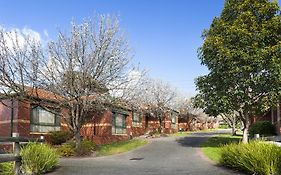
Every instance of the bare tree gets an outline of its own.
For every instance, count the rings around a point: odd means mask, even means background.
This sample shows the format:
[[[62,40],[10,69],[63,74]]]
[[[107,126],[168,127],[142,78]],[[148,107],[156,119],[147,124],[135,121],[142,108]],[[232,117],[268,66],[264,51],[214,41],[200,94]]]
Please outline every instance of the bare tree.
[[[180,112],[180,117],[188,121],[188,124],[191,130],[195,129],[195,125],[198,120],[202,123],[205,128],[206,130],[207,128],[207,123],[209,122],[213,122],[214,118],[213,117],[206,114],[203,110],[199,108],[194,105],[194,98],[192,97],[186,97],[182,94],[178,94],[175,104],[176,109]]]
[[[9,97],[18,98],[29,98],[26,87],[34,87],[38,86],[37,80],[39,71],[42,66],[41,62],[43,54],[42,51],[40,41],[32,35],[25,34],[20,31],[15,30],[7,31],[6,32],[4,28],[0,28],[0,99]]]
[[[128,79],[128,81],[122,85],[121,90],[120,88],[115,90],[112,94],[114,97],[123,101],[132,106],[132,108],[136,109],[137,110],[141,110],[141,106],[148,101],[143,97],[147,96],[147,88],[149,85],[150,79],[148,78],[147,71],[145,70],[136,69],[129,72]]]
[[[127,79],[128,64],[130,60],[130,52],[127,42],[120,32],[119,23],[117,18],[109,16],[100,16],[98,19],[85,21],[81,24],[72,23],[70,34],[60,32],[57,41],[49,43],[48,54],[49,52],[49,58],[45,65],[45,69],[41,72],[45,88],[54,93],[60,95],[60,102],[63,108],[69,109],[64,114],[65,120],[74,134],[78,145],[80,142],[80,129],[86,121],[89,114],[101,110],[105,108],[104,104],[111,99],[108,91],[120,87]]]
[[[192,102],[192,98],[183,97],[185,96],[181,94],[180,93],[176,101],[176,107],[175,105],[176,109],[177,109],[183,114],[187,114],[198,115],[200,113],[200,109],[195,107],[194,106]]]
[[[43,54],[41,47],[40,38],[32,33],[17,29],[6,29],[0,26],[0,103],[6,107],[11,108],[10,129],[10,135],[12,136],[14,125],[14,117],[13,113],[14,109],[14,104],[15,100],[33,101],[32,89],[38,87],[38,82],[36,81],[38,77],[38,73],[42,65],[40,60],[42,60]]]
[[[151,115],[151,117],[154,117],[158,119],[159,123],[159,131],[162,132],[163,128],[163,122],[166,116],[165,115],[166,112],[170,111],[172,104],[173,100],[176,96],[176,90],[168,83],[164,82],[160,80],[156,80],[150,79],[149,83],[146,85],[148,85],[143,93],[141,101],[143,101],[147,106],[146,105],[147,110]]]
[[[129,63],[131,59],[130,52],[127,42],[120,30],[118,19],[112,16],[106,16],[102,15],[92,20],[86,20],[80,24],[72,23],[70,32],[60,32],[56,41],[50,42],[47,48],[42,49],[41,43],[27,36],[15,34],[14,41],[6,38],[11,36],[3,30],[0,30],[0,75],[1,97],[16,95],[23,98],[29,98],[30,88],[47,90],[55,96],[62,111],[64,119],[75,136],[77,142],[76,146],[80,146],[80,129],[87,120],[92,117],[90,114],[96,111],[104,110],[106,105],[111,99],[109,92],[114,89],[121,87],[122,84],[128,80],[128,71]]]

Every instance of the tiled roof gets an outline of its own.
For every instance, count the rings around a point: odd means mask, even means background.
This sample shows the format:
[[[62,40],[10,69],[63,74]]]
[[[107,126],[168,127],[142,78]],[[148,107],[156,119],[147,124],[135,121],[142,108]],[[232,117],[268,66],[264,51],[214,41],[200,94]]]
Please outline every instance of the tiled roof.
[[[35,88],[27,87],[26,90],[27,95],[33,97],[40,99],[44,99],[54,101],[59,101],[63,99],[64,98],[54,93],[43,89]]]

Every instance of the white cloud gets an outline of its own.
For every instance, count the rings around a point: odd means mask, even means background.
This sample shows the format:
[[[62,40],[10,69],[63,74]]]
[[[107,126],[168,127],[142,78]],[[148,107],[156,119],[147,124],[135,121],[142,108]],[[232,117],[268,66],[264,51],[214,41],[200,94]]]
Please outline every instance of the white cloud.
[[[43,32],[46,38],[49,38],[49,34],[47,30],[45,28]]]
[[[41,41],[41,37],[39,33],[29,28],[25,27],[21,30],[21,32],[22,34],[27,36],[30,37],[36,41],[39,41],[37,42]]]
[[[135,93],[136,89],[138,89],[141,81],[142,81],[143,77],[143,73],[141,71],[137,70],[132,70],[128,72],[127,78],[127,82],[124,84],[116,82],[114,82],[112,83],[114,88],[118,83],[118,89],[114,89],[110,91],[110,94],[115,97],[121,97],[126,98],[126,97],[130,98],[129,96],[134,93]]]
[[[28,38],[31,39],[36,42],[41,42],[41,35],[37,32],[29,28],[25,27],[21,29],[17,28],[14,28],[8,29],[1,26],[0,27],[0,31],[1,29],[4,33],[4,40],[5,40],[8,47],[12,49],[14,45],[15,46],[19,46],[21,49],[24,45],[27,37]]]
[[[8,48],[12,49],[14,45],[15,46],[17,45],[21,48],[23,47],[25,39],[24,39],[23,35],[20,35],[18,31],[19,30],[14,29],[10,31],[6,31],[4,34],[4,39],[8,47]]]

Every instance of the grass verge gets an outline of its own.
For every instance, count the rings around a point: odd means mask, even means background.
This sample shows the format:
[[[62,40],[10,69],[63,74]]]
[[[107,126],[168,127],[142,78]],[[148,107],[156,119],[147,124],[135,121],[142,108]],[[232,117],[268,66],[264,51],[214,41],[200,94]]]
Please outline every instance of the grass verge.
[[[203,132],[211,132],[219,130],[217,129],[202,129],[204,130],[200,130],[190,131],[190,133],[197,133],[200,132],[198,133]]]
[[[178,133],[169,134],[169,137],[177,137],[186,136],[190,134],[192,132],[176,132]]]
[[[177,132],[178,133],[169,134],[169,137],[178,137],[190,135],[192,133],[199,133],[203,132],[201,133],[208,132],[212,132],[217,130],[219,129],[207,129],[205,130],[201,130],[191,131]]]
[[[132,139],[134,140],[122,141],[109,144],[102,145],[98,148],[97,152],[97,156],[105,156],[110,155],[117,154],[129,151],[137,148],[138,147],[142,146],[148,143],[148,141],[141,139]]]
[[[237,143],[243,138],[240,136],[233,136],[225,134],[224,135],[220,135],[210,138],[205,142],[201,145],[202,151],[208,158],[212,160],[216,163],[218,164],[221,157],[222,151],[222,147],[227,144],[233,143]]]

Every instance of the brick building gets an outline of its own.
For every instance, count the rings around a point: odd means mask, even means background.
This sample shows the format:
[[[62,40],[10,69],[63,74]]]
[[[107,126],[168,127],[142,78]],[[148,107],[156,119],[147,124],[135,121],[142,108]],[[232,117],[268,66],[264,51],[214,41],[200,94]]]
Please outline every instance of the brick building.
[[[0,137],[10,137],[14,132],[19,133],[19,136],[24,137],[39,137],[48,134],[48,132],[53,131],[67,130],[68,128],[61,115],[61,109],[57,108],[56,102],[54,99],[44,104],[40,103],[40,107],[37,102],[32,102],[28,100],[7,99],[0,102]],[[145,133],[145,119],[141,112],[133,112],[132,110],[125,108],[116,108],[111,109],[94,116],[94,120],[88,122],[81,128],[81,135],[86,138],[93,140],[98,144],[108,143],[120,140],[128,139],[131,137],[142,135]],[[40,91],[39,96],[41,99],[46,97],[46,91]]]
[[[265,115],[255,116],[251,118],[251,122],[250,123],[252,124],[258,121],[270,121],[275,127],[278,135],[280,135],[281,129],[281,125],[280,123],[281,117],[280,115],[281,107],[280,105],[277,107],[275,107],[268,110],[269,111],[264,114]],[[279,133],[278,131],[279,128]]]
[[[213,118],[202,118],[198,116],[191,114],[182,114],[179,116],[178,123],[178,127],[182,129],[182,131],[193,131],[200,130],[211,129],[215,129],[219,127],[219,123],[217,119]]]
[[[165,115],[163,119],[162,124],[163,133],[164,133],[168,134],[178,132],[178,118],[179,114],[178,112],[174,110],[169,109],[165,112],[164,116]],[[160,123],[157,117],[150,113],[146,113],[145,121],[146,123],[146,127],[145,127],[147,131],[155,131],[159,129],[160,127]]]
[[[36,91],[30,90],[29,96],[30,96],[32,100],[4,99],[0,105],[0,137],[6,137],[11,136],[14,132],[19,133],[20,136],[25,137],[37,137],[48,134],[48,132],[53,131],[68,130],[67,124],[63,121],[62,110],[57,107],[59,103],[59,97],[50,92],[40,89],[36,89]],[[149,116],[146,110],[134,110],[125,105],[117,106],[111,105],[110,109],[99,113],[89,114],[93,120],[89,120],[81,129],[81,135],[85,138],[91,139],[98,144],[102,144],[122,140],[126,140],[134,137],[139,136],[159,128],[159,122],[156,117]],[[163,122],[163,133],[173,133],[178,131],[178,112],[173,110],[167,110],[165,114],[165,118]]]
[[[38,137],[43,134],[50,131],[54,131],[61,130],[67,126],[61,123],[60,110],[56,107],[58,103],[58,97],[46,91],[42,90],[35,90],[37,91],[30,90],[28,95],[33,99],[31,100],[20,100],[15,98],[3,99],[0,104],[0,136],[4,137],[12,136],[13,132],[19,133],[19,136],[26,137]],[[40,106],[38,101],[40,101],[44,98],[44,102],[40,102]]]
[[[133,137],[139,136],[145,134],[146,129],[145,126],[145,118],[142,112],[134,111],[130,110],[132,109],[125,108],[116,107],[111,110],[104,111],[98,115],[94,114],[93,120],[89,121],[82,127],[81,131],[81,135],[86,138],[94,141],[95,143],[100,144],[108,143],[123,140],[127,140]]]

